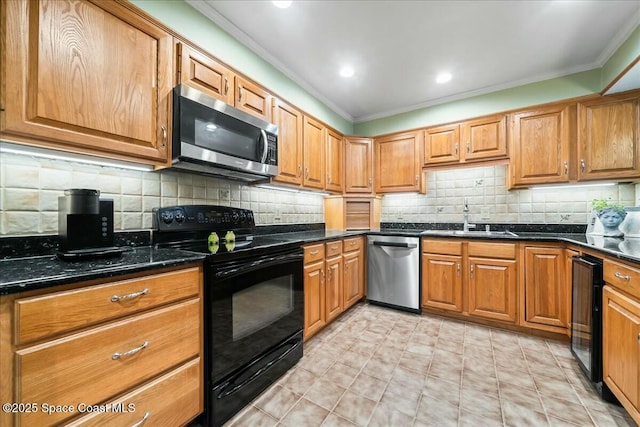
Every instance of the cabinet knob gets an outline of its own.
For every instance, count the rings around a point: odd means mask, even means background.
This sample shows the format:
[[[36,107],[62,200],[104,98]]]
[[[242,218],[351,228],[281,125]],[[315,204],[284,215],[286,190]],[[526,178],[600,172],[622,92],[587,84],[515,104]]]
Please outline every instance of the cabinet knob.
[[[461,267],[459,263],[457,263],[457,276],[459,277],[460,275]]]
[[[114,295],[110,298],[111,302],[117,302],[125,300],[133,299],[139,297],[149,294],[149,292],[148,288],[144,288],[143,290],[125,295],[120,296],[118,295]]]
[[[454,151],[455,155],[458,155],[459,149],[459,143],[455,143],[454,147]]]
[[[467,141],[466,145],[466,149],[467,153],[470,153],[471,151],[471,146],[470,141]]]
[[[242,103],[243,87],[240,85],[238,85],[239,93],[239,98],[238,100],[239,104],[243,104]]]
[[[369,178],[368,181],[370,187],[372,184],[372,178]]]
[[[419,179],[419,175],[416,175],[415,178],[415,184],[418,185]]]
[[[568,161],[564,161],[564,175],[567,176],[568,174]]]
[[[470,269],[470,277],[473,278],[474,276],[474,266],[475,265],[471,264]]]
[[[307,178],[308,180],[309,176],[309,169],[307,166],[305,169],[305,178]]]
[[[586,170],[586,163],[584,159],[581,159],[580,162],[581,171],[583,174]]]
[[[298,177],[301,177],[302,175],[302,165],[298,165]]]
[[[164,147],[166,147],[167,137],[167,129],[165,125],[161,126],[162,136],[161,146]]]
[[[229,90],[229,81],[227,76],[224,76],[225,85],[224,94],[227,95]]]

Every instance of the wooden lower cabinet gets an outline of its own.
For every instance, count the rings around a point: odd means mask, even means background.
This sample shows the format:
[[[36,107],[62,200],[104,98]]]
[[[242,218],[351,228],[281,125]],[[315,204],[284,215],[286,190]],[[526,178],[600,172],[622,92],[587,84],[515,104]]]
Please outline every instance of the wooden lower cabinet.
[[[364,296],[364,267],[365,263],[364,252],[364,237],[348,238],[343,241],[343,261],[344,269],[343,292],[343,309],[346,310],[361,300]]]
[[[315,334],[326,325],[325,299],[326,295],[324,285],[325,280],[324,275],[324,260],[310,264],[304,266],[304,335],[305,339]]]
[[[72,422],[76,425],[124,425],[139,422],[145,417],[148,423],[186,424],[202,412],[204,394],[202,356],[203,318],[202,286],[202,266],[168,269],[155,274],[138,275],[120,280],[109,279],[100,284],[94,282],[3,296],[0,300],[0,353],[2,380],[0,401],[35,402],[39,404],[38,412],[0,413],[0,425],[41,426]],[[88,413],[84,408],[109,403],[125,408],[132,403],[136,411]],[[45,405],[70,405],[67,411],[59,411],[49,414],[43,410]],[[173,286],[178,291],[175,295],[170,291]],[[127,296],[119,300],[113,296]]]
[[[603,380],[620,401],[636,423],[640,424],[640,303],[636,300],[607,285],[603,291]]]
[[[459,313],[463,315],[511,323],[517,322],[517,271],[516,244],[506,243],[483,241],[472,241],[452,239],[430,239],[424,238],[422,242],[422,307],[439,309]]]
[[[457,255],[446,255],[426,253],[422,255],[422,307],[431,307],[459,312],[463,312],[462,297],[462,276],[461,271],[462,261],[462,257]]]
[[[304,299],[305,303],[304,312],[304,340],[310,338],[345,311],[363,298],[364,294],[364,238],[360,236],[353,238],[304,246]]]
[[[516,321],[517,300],[516,259],[509,260],[485,258],[469,257],[469,268],[468,295],[469,315],[515,323]]]
[[[564,249],[559,247],[526,246],[524,250],[524,295],[525,299],[524,314],[524,321],[537,324],[560,328],[564,331],[568,328],[570,313],[568,309],[569,305],[567,301],[570,297],[570,280],[566,280],[566,261]]]
[[[326,291],[325,299],[326,303],[326,322],[330,322],[343,312],[343,265],[342,256],[339,255],[335,257],[326,259]]]

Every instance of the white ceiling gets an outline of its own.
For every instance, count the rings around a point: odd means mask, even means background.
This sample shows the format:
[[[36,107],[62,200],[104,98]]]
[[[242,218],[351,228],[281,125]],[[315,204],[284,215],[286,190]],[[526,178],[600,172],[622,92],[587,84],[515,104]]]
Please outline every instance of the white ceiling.
[[[363,1],[294,1],[289,9],[278,9],[269,1],[185,0],[348,120],[359,122],[502,89],[600,67],[604,64],[640,22],[640,0],[630,1]],[[341,78],[337,72],[345,63],[353,66],[356,74],[348,79]],[[454,77],[448,84],[435,84],[436,74],[448,70]]]

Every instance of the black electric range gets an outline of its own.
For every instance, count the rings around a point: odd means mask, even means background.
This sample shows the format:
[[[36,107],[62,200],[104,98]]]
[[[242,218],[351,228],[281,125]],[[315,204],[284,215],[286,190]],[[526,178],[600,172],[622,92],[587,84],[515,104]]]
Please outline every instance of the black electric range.
[[[204,263],[203,297],[204,303],[204,356],[205,412],[199,421],[209,426],[220,426],[296,364],[303,354],[303,328],[304,310],[302,242],[270,236],[254,236],[255,224],[253,211],[221,206],[198,205],[194,206],[177,206],[154,209],[154,225],[153,240],[155,245],[208,254]]]

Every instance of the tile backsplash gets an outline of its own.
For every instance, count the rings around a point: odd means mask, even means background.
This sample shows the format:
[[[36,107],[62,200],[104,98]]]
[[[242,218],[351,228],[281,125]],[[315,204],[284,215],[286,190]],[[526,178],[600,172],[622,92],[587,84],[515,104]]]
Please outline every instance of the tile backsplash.
[[[55,160],[10,153],[0,153],[0,235],[56,234],[58,230],[58,198],[67,188],[94,188],[100,190],[102,198],[114,199],[114,221],[116,230],[134,230],[151,228],[151,211],[153,207],[186,204],[215,204],[250,209],[255,212],[257,225],[313,223],[324,223],[323,196],[303,193],[297,193],[254,187],[231,181],[170,170],[144,172],[61,160]]]
[[[152,172],[135,171],[63,160],[55,160],[10,153],[0,153],[0,235],[57,234],[58,197],[68,188],[95,188],[101,190],[101,197],[114,199],[115,230],[147,229],[151,227],[151,211],[153,207],[185,204],[216,204],[250,209],[255,212],[257,225],[324,223],[323,195],[295,193],[244,185],[236,182],[171,170]],[[636,206],[640,197],[640,185],[626,184],[582,188],[533,190],[529,189],[506,191],[506,166],[490,166],[429,172],[427,176],[428,193],[424,195],[412,194],[389,195],[382,198],[381,222],[463,222],[463,198],[468,197],[470,222],[495,223],[586,224],[591,210],[591,199],[608,197],[627,206]]]
[[[595,198],[610,198],[615,202],[620,202],[627,206],[637,206],[636,185],[630,184],[559,189],[547,188],[539,190],[530,189],[506,190],[507,167],[505,165],[469,168],[431,172],[427,174],[427,195],[403,194],[386,196],[382,199],[381,222],[463,222],[463,208],[464,198],[468,197],[469,213],[469,221],[483,223],[525,223],[556,224],[560,223],[587,224],[591,209],[591,200]]]

